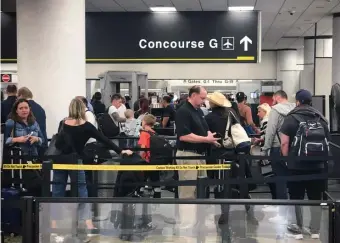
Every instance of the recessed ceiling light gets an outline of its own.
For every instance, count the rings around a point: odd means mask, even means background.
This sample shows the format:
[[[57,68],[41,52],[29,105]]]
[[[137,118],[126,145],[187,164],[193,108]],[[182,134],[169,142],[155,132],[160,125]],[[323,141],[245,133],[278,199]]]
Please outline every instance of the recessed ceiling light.
[[[229,6],[228,9],[230,11],[250,11],[254,10],[254,6]]]
[[[150,7],[150,10],[154,12],[175,12],[177,11],[175,7]]]

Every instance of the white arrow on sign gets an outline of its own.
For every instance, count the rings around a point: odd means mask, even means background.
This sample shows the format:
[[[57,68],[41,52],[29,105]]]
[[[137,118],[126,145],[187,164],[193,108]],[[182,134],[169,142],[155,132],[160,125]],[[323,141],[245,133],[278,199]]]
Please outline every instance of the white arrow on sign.
[[[245,36],[245,37],[241,39],[240,44],[244,44],[244,51],[248,51],[248,45],[249,43],[252,44],[252,40],[247,36]]]

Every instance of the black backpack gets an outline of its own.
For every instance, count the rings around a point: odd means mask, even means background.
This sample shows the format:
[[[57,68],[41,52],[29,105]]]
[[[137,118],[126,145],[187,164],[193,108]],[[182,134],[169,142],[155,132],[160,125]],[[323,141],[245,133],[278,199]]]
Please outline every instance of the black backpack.
[[[144,131],[150,134],[150,162],[153,164],[162,165],[171,164],[173,160],[168,158],[174,157],[173,156],[173,148],[169,142],[168,140],[163,137],[156,134],[150,132]]]
[[[119,135],[120,131],[119,125],[116,125],[116,124],[108,113],[100,113],[102,114],[97,114],[98,130],[102,132],[105,137],[111,138],[115,137]]]
[[[317,156],[328,156],[329,148],[328,141],[326,136],[326,132],[324,127],[320,121],[320,117],[315,118],[311,120],[303,120],[300,116],[296,115],[292,115],[299,123],[299,127],[297,131],[292,144],[291,145],[291,152],[296,156],[308,157]],[[315,161],[315,162],[319,163],[321,161]],[[310,162],[314,162],[314,161],[310,161]]]

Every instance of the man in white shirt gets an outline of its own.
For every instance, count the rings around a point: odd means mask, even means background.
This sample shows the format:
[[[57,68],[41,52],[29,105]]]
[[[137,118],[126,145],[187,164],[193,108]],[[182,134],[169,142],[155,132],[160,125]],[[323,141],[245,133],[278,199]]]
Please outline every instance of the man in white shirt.
[[[126,120],[125,115],[124,116],[120,116],[120,112],[124,109],[124,107],[120,108],[122,105],[122,96],[119,94],[113,94],[111,98],[111,104],[112,104],[109,108],[108,113],[112,118],[116,124],[127,121]],[[123,113],[125,112],[126,108],[125,106],[125,109]]]

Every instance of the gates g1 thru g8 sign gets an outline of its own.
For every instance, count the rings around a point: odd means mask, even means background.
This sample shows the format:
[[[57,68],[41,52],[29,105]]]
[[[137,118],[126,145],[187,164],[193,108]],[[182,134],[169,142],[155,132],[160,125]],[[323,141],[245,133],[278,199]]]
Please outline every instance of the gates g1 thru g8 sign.
[[[190,12],[168,13],[91,13],[87,14],[86,23],[86,33],[87,61],[94,62],[235,62],[233,63],[257,62],[260,48],[258,38],[259,22],[259,13],[254,11],[247,12]]]

